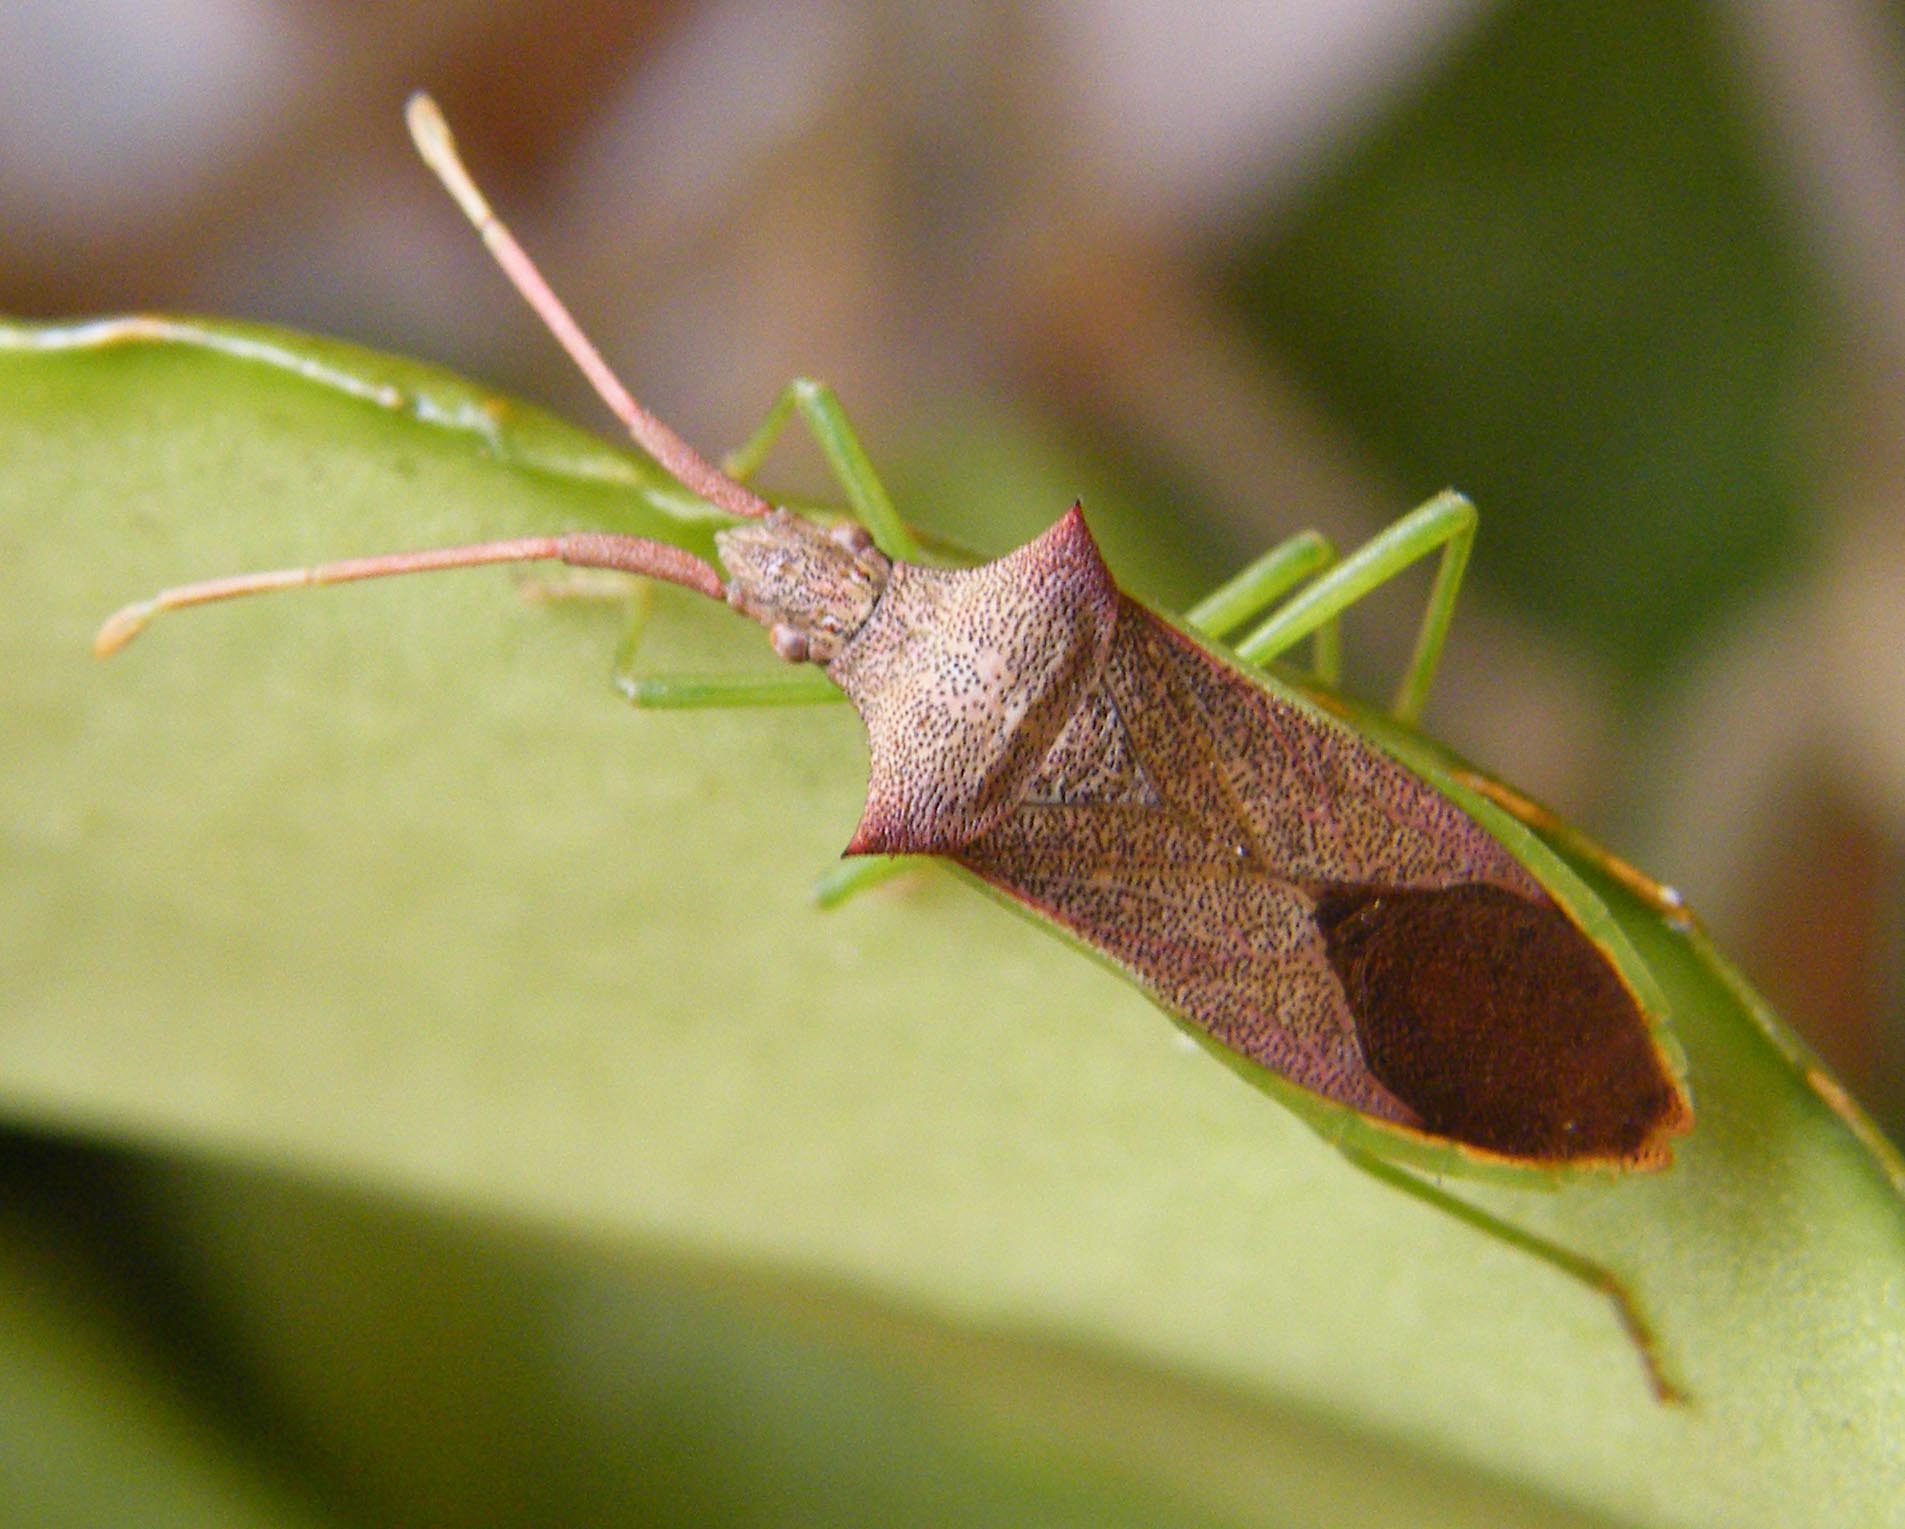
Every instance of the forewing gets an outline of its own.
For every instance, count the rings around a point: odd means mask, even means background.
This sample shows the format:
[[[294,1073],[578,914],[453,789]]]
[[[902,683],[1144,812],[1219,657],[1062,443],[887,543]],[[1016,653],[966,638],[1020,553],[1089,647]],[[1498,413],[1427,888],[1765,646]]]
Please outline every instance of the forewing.
[[[1016,810],[957,855],[970,869],[1059,923],[1130,971],[1164,1004],[1227,1046],[1332,1099],[1383,1118],[1413,1123],[1417,1117],[1374,1077],[1363,1059],[1348,1002],[1315,919],[1314,897],[1295,875],[1342,837],[1355,815],[1338,811],[1265,813],[1253,799],[1264,787],[1253,753],[1304,750],[1308,742],[1297,722],[1243,712],[1212,692],[1213,661],[1192,645],[1180,654],[1169,631],[1133,602],[1122,600],[1102,679],[1086,697]],[[1307,754],[1299,766],[1273,765],[1278,773],[1327,767]],[[1215,671],[1248,698],[1261,693],[1238,677]],[[1301,836],[1294,850],[1269,838],[1274,832]]]
[[[1213,837],[1229,836],[1276,877],[1312,889],[1344,884],[1419,890],[1481,881],[1542,902],[1547,896],[1523,867],[1467,813],[1335,719],[1282,698],[1223,662],[1130,600],[1124,601],[1105,677],[1134,749],[1169,804]]]
[[[1167,1009],[1190,1020],[1220,1043],[1317,1092],[1368,1113],[1408,1124],[1417,1118],[1375,1079],[1363,1060],[1343,989],[1331,965],[1308,898],[1255,863],[1241,866],[1233,850],[1166,805],[1097,802],[1029,802],[959,854],[961,863],[1094,946],[1136,976]]]
[[[1170,1009],[1226,1046],[1343,1105],[1524,1161],[1601,1160],[1654,1167],[1691,1117],[1638,1007],[1614,966],[1509,852],[1459,807],[1333,719],[1300,707],[1228,666],[1130,601],[1123,602],[1103,670],[1014,811],[957,855],[976,872],[1113,958]]]

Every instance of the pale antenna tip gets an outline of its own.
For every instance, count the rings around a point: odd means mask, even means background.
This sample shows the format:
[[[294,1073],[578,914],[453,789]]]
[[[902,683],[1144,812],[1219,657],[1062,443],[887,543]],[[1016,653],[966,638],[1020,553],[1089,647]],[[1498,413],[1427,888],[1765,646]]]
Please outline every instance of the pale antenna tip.
[[[153,602],[143,601],[124,607],[109,617],[102,625],[95,636],[92,647],[95,657],[106,658],[118,652],[140,634],[156,612]]]
[[[468,218],[480,226],[494,218],[489,205],[462,164],[447,122],[434,100],[426,92],[416,91],[408,99],[405,109],[406,123],[419,155],[445,186]]]
[[[445,119],[433,98],[423,90],[412,91],[406,101],[404,110],[407,125],[415,143],[426,158],[450,143],[451,137]]]

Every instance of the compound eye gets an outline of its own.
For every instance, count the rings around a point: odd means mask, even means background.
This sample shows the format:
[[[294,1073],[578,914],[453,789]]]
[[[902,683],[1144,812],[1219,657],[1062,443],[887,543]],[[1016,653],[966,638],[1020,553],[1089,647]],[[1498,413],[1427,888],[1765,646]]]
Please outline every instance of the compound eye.
[[[791,663],[806,662],[810,656],[810,647],[807,635],[789,624],[779,622],[770,630],[770,641],[779,658]]]
[[[829,528],[829,536],[838,546],[851,553],[857,554],[868,550],[873,544],[871,535],[863,525],[853,521],[842,521]]]

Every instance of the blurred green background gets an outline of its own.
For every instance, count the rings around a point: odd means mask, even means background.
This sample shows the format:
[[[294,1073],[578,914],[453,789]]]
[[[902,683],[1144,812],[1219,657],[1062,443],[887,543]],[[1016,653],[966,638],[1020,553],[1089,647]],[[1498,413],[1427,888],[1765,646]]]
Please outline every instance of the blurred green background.
[[[0,311],[42,318],[143,308],[243,315],[433,359],[591,422],[600,412],[412,162],[397,112],[413,86],[436,93],[488,188],[639,395],[707,448],[738,441],[790,375],[833,383],[911,518],[991,551],[1017,544],[1082,496],[1122,577],[1143,595],[1180,605],[1269,541],[1314,524],[1348,545],[1449,483],[1479,502],[1483,532],[1428,727],[1687,892],[1731,954],[1895,1137],[1905,1131],[1905,494],[1905,279],[1905,37],[1896,7],[1639,0],[1167,6],[1148,0],[1056,4],[434,3],[371,9],[304,0],[27,1],[0,14]],[[845,1295],[578,1238],[244,1160],[173,1152],[124,1124],[22,1112],[0,1139],[3,1367],[21,1425],[0,1450],[22,1522],[116,1522],[1355,1522],[1350,1513],[1156,1497],[1149,1476],[991,1422],[990,1398],[929,1384],[939,1343],[989,1344],[1009,1385],[1011,1339],[944,1338]],[[1372,600],[1348,635],[1357,687],[1382,695],[1406,651],[1426,579]],[[775,487],[827,493],[811,450],[776,457]],[[17,823],[0,874],[33,874]],[[1223,1433],[1225,1417],[1180,1418],[1185,1439]],[[1526,1521],[1576,1521],[1554,1501]]]

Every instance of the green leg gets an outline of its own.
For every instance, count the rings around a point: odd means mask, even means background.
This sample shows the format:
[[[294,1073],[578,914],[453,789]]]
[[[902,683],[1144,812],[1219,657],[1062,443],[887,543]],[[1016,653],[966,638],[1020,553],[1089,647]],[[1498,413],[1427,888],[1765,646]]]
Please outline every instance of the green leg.
[[[855,516],[873,537],[876,545],[890,557],[916,562],[925,561],[925,553],[898,514],[831,388],[812,379],[797,378],[786,386],[758,428],[741,447],[723,460],[722,467],[729,475],[743,481],[751,476],[797,410],[821,449],[834,476],[846,494]]]
[[[842,701],[844,695],[821,670],[808,665],[789,665],[782,669],[736,674],[643,676],[636,671],[636,655],[647,624],[651,601],[648,584],[635,584],[629,627],[617,651],[613,678],[617,689],[634,706],[647,709],[811,704]]]
[[[1338,1141],[1335,1145],[1351,1163],[1382,1182],[1415,1197],[1474,1228],[1536,1258],[1588,1287],[1610,1303],[1621,1328],[1636,1350],[1650,1388],[1661,1403],[1679,1403],[1688,1400],[1684,1391],[1669,1377],[1662,1362],[1657,1337],[1629,1293],[1611,1271],[1573,1251],[1524,1230],[1430,1184],[1409,1171]]]
[[[1194,630],[1219,639],[1263,613],[1297,585],[1338,561],[1335,546],[1317,531],[1305,531],[1273,548],[1186,612],[1184,619]],[[1314,628],[1313,671],[1320,681],[1333,686],[1341,680],[1340,620],[1334,614]]]
[[[684,675],[640,676],[618,671],[615,685],[632,706],[644,709],[701,709],[712,708],[809,705],[845,701],[845,695],[818,671],[790,669],[784,673],[766,672],[759,675]]]
[[[1308,585],[1235,646],[1238,654],[1253,662],[1264,662],[1277,656],[1417,560],[1440,548],[1442,556],[1410,663],[1391,710],[1401,720],[1412,723],[1419,718],[1439,661],[1475,533],[1476,513],[1470,501],[1449,490],[1415,509]]]
[[[1560,845],[1569,857],[1587,861],[1646,904],[1675,929],[1683,932],[1698,928],[1700,921],[1680,891],[1651,877],[1619,857],[1539,803],[1502,782],[1472,770],[1455,771],[1460,782],[1484,796],[1538,834]]]
[[[841,905],[854,895],[883,883],[925,862],[923,857],[896,855],[865,855],[842,860],[817,879],[813,889],[814,900],[821,909],[831,909]]]
[[[637,586],[636,577],[617,571],[577,568],[565,568],[550,574],[524,573],[516,582],[518,597],[527,605],[579,605],[626,604]]]

